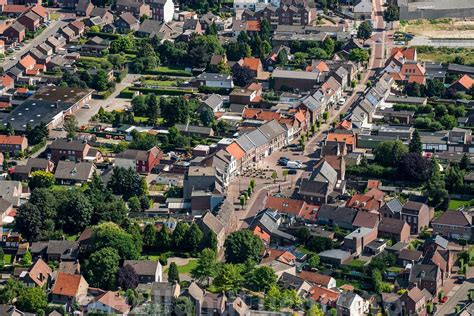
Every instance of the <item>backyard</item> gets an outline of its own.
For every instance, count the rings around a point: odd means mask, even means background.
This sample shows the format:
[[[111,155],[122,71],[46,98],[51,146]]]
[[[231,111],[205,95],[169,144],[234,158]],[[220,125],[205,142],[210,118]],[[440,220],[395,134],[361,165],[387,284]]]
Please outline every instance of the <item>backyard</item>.
[[[449,202],[448,209],[452,210],[456,210],[464,206],[469,206],[471,202],[472,201],[466,200],[461,200],[451,199]]]
[[[423,61],[429,61],[446,63],[453,62],[456,57],[463,59],[465,65],[474,65],[474,49],[462,48],[438,47],[416,46],[417,50],[418,60]]]

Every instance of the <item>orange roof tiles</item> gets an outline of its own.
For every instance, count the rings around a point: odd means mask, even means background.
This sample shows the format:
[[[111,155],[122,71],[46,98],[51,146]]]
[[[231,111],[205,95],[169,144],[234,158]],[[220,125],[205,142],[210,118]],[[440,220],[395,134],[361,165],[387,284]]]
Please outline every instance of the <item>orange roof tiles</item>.
[[[325,275],[319,273],[303,270],[297,275],[301,278],[311,283],[322,286],[327,287],[331,280],[331,276]]]
[[[316,70],[317,69],[321,72],[329,72],[329,67],[327,65],[324,61],[320,61],[318,65],[316,66]]]
[[[14,136],[0,135],[0,144],[11,145],[19,145],[23,144],[23,143],[26,138],[25,136],[13,135]]]
[[[408,60],[412,60],[412,61],[416,60],[416,50],[415,48],[399,47],[393,47],[391,51],[391,56],[393,56],[398,53],[400,53]]]
[[[11,104],[8,102],[0,102],[0,109],[5,109],[11,107]]]
[[[253,119],[267,121],[275,120],[279,120],[281,116],[279,113],[267,110],[251,108],[245,108],[242,114],[242,117],[246,119]]]
[[[331,290],[318,286],[315,286],[311,288],[309,292],[311,299],[315,301],[324,305],[328,305],[332,307],[336,307],[336,302],[340,295],[340,293],[335,291]]]
[[[343,134],[333,133],[329,133],[327,136],[327,141],[345,142],[348,145],[354,145],[355,141],[355,139],[354,135]]]
[[[257,226],[256,226],[253,231],[253,234],[260,238],[262,241],[268,244],[270,243],[271,236],[262,229],[261,227]]]
[[[305,120],[305,116],[303,112],[304,111],[299,111],[294,115],[296,116],[294,116],[296,120],[297,120],[301,123],[303,123]]]
[[[261,65],[261,62],[259,58],[251,57],[245,57],[243,60],[243,67],[246,67],[252,70],[257,71]]]
[[[65,296],[72,297],[76,295],[78,291],[81,281],[82,276],[81,275],[62,273],[64,272],[58,272],[56,280],[52,289],[52,294]]]
[[[296,259],[296,256],[295,256],[291,253],[287,251],[285,251],[279,256],[275,259],[281,262],[289,265],[293,265]]]
[[[378,180],[371,180],[369,179],[367,184],[367,188],[369,189],[376,188],[378,189],[381,185],[381,182]]]
[[[352,123],[347,120],[342,120],[344,121],[339,122],[337,126],[338,129],[341,129],[350,130],[352,126],[351,124]]]
[[[233,142],[226,148],[227,152],[231,155],[237,160],[239,160],[245,156],[245,151],[236,143],[238,142]]]
[[[5,13],[15,13],[17,14],[26,12],[29,8],[29,6],[25,5],[19,5],[9,4],[5,4],[4,6],[3,4],[3,8],[2,12]]]
[[[103,304],[103,305],[111,307],[112,309],[121,312],[119,313],[127,314],[130,310],[130,305],[127,304],[125,298],[118,293],[120,292],[116,292],[108,291],[97,298],[97,301]]]
[[[18,89],[17,87],[16,93],[23,94],[29,93],[27,92],[29,91],[28,88],[23,87],[19,87]]]
[[[13,84],[14,82],[13,78],[9,77],[11,76],[5,75],[1,77],[0,81],[1,81],[3,86],[9,86]]]
[[[26,69],[30,69],[33,68],[36,62],[36,60],[30,55],[28,55],[24,57],[20,60],[20,64]]]
[[[45,18],[47,16],[47,12],[45,8],[41,5],[37,4],[31,8],[31,12],[32,11],[37,14],[43,18]]]
[[[256,91],[262,90],[262,85],[258,83],[254,82],[252,83],[251,83],[244,88],[251,90]]]
[[[368,191],[363,195],[376,199],[374,200],[383,201],[385,194],[385,193],[377,188],[372,188]]]
[[[265,204],[265,208],[270,208],[277,211],[292,214],[297,216],[300,214],[306,203],[302,200],[293,199],[275,196],[268,196]]]
[[[26,75],[31,76],[37,75],[38,74],[38,70],[36,69],[27,69],[26,71]]]
[[[248,31],[259,32],[261,29],[260,21],[247,21],[246,26],[246,30]]]
[[[469,75],[465,74],[460,79],[459,78],[457,82],[463,86],[463,87],[467,89],[471,89],[471,88],[474,84],[474,79],[472,79]]]
[[[48,278],[52,276],[52,271],[50,267],[41,259],[38,259],[30,269],[28,273],[29,273],[30,278],[35,282],[37,286],[42,287],[48,282]]]

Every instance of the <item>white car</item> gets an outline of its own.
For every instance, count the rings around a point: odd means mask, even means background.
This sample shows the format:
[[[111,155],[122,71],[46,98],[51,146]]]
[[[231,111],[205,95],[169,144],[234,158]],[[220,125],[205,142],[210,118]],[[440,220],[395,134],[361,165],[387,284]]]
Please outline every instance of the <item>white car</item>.
[[[338,102],[339,105],[343,105],[346,101],[346,99],[345,98],[341,98]]]
[[[16,58],[16,56],[13,56],[9,59],[11,60],[15,60]]]
[[[86,104],[82,107],[85,109],[90,109],[90,107],[91,109],[90,104]]]

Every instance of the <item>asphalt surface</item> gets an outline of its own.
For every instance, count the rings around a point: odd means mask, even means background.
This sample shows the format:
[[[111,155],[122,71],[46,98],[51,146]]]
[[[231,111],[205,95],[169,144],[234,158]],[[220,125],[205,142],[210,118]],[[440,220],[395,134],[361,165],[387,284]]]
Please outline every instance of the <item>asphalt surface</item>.
[[[20,59],[22,55],[23,55],[36,46],[41,44],[48,38],[56,33],[59,29],[67,24],[67,22],[60,20],[56,20],[51,23],[42,33],[33,39],[22,47],[21,50],[15,50],[13,54],[8,56],[0,65],[3,69],[7,70],[14,66]],[[13,60],[11,60],[12,57],[17,57]]]

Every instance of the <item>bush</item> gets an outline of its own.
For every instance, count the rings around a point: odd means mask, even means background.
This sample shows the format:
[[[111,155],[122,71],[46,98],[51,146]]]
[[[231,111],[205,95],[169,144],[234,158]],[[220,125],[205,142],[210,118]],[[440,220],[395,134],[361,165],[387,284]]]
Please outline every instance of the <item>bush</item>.
[[[176,69],[172,69],[158,68],[159,69],[148,70],[147,69],[146,74],[155,75],[162,75],[177,76],[188,77],[192,77],[193,75],[191,72],[183,70]]]
[[[179,95],[194,94],[193,90],[188,90],[168,89],[149,88],[135,87],[129,87],[128,89],[133,92],[138,91],[144,94],[148,94],[152,93],[156,95]]]
[[[213,87],[205,86],[201,86],[197,88],[200,93],[212,94],[214,93],[222,95],[227,95],[230,93],[229,89]]]
[[[124,98],[129,98],[129,99],[133,98],[135,91],[130,91],[129,88],[126,88],[124,89],[120,92],[119,97]]]
[[[102,32],[93,32],[89,31],[88,33],[87,31],[87,36],[91,37],[98,36],[105,39],[115,40],[119,38],[121,36],[118,34],[114,34]]]

